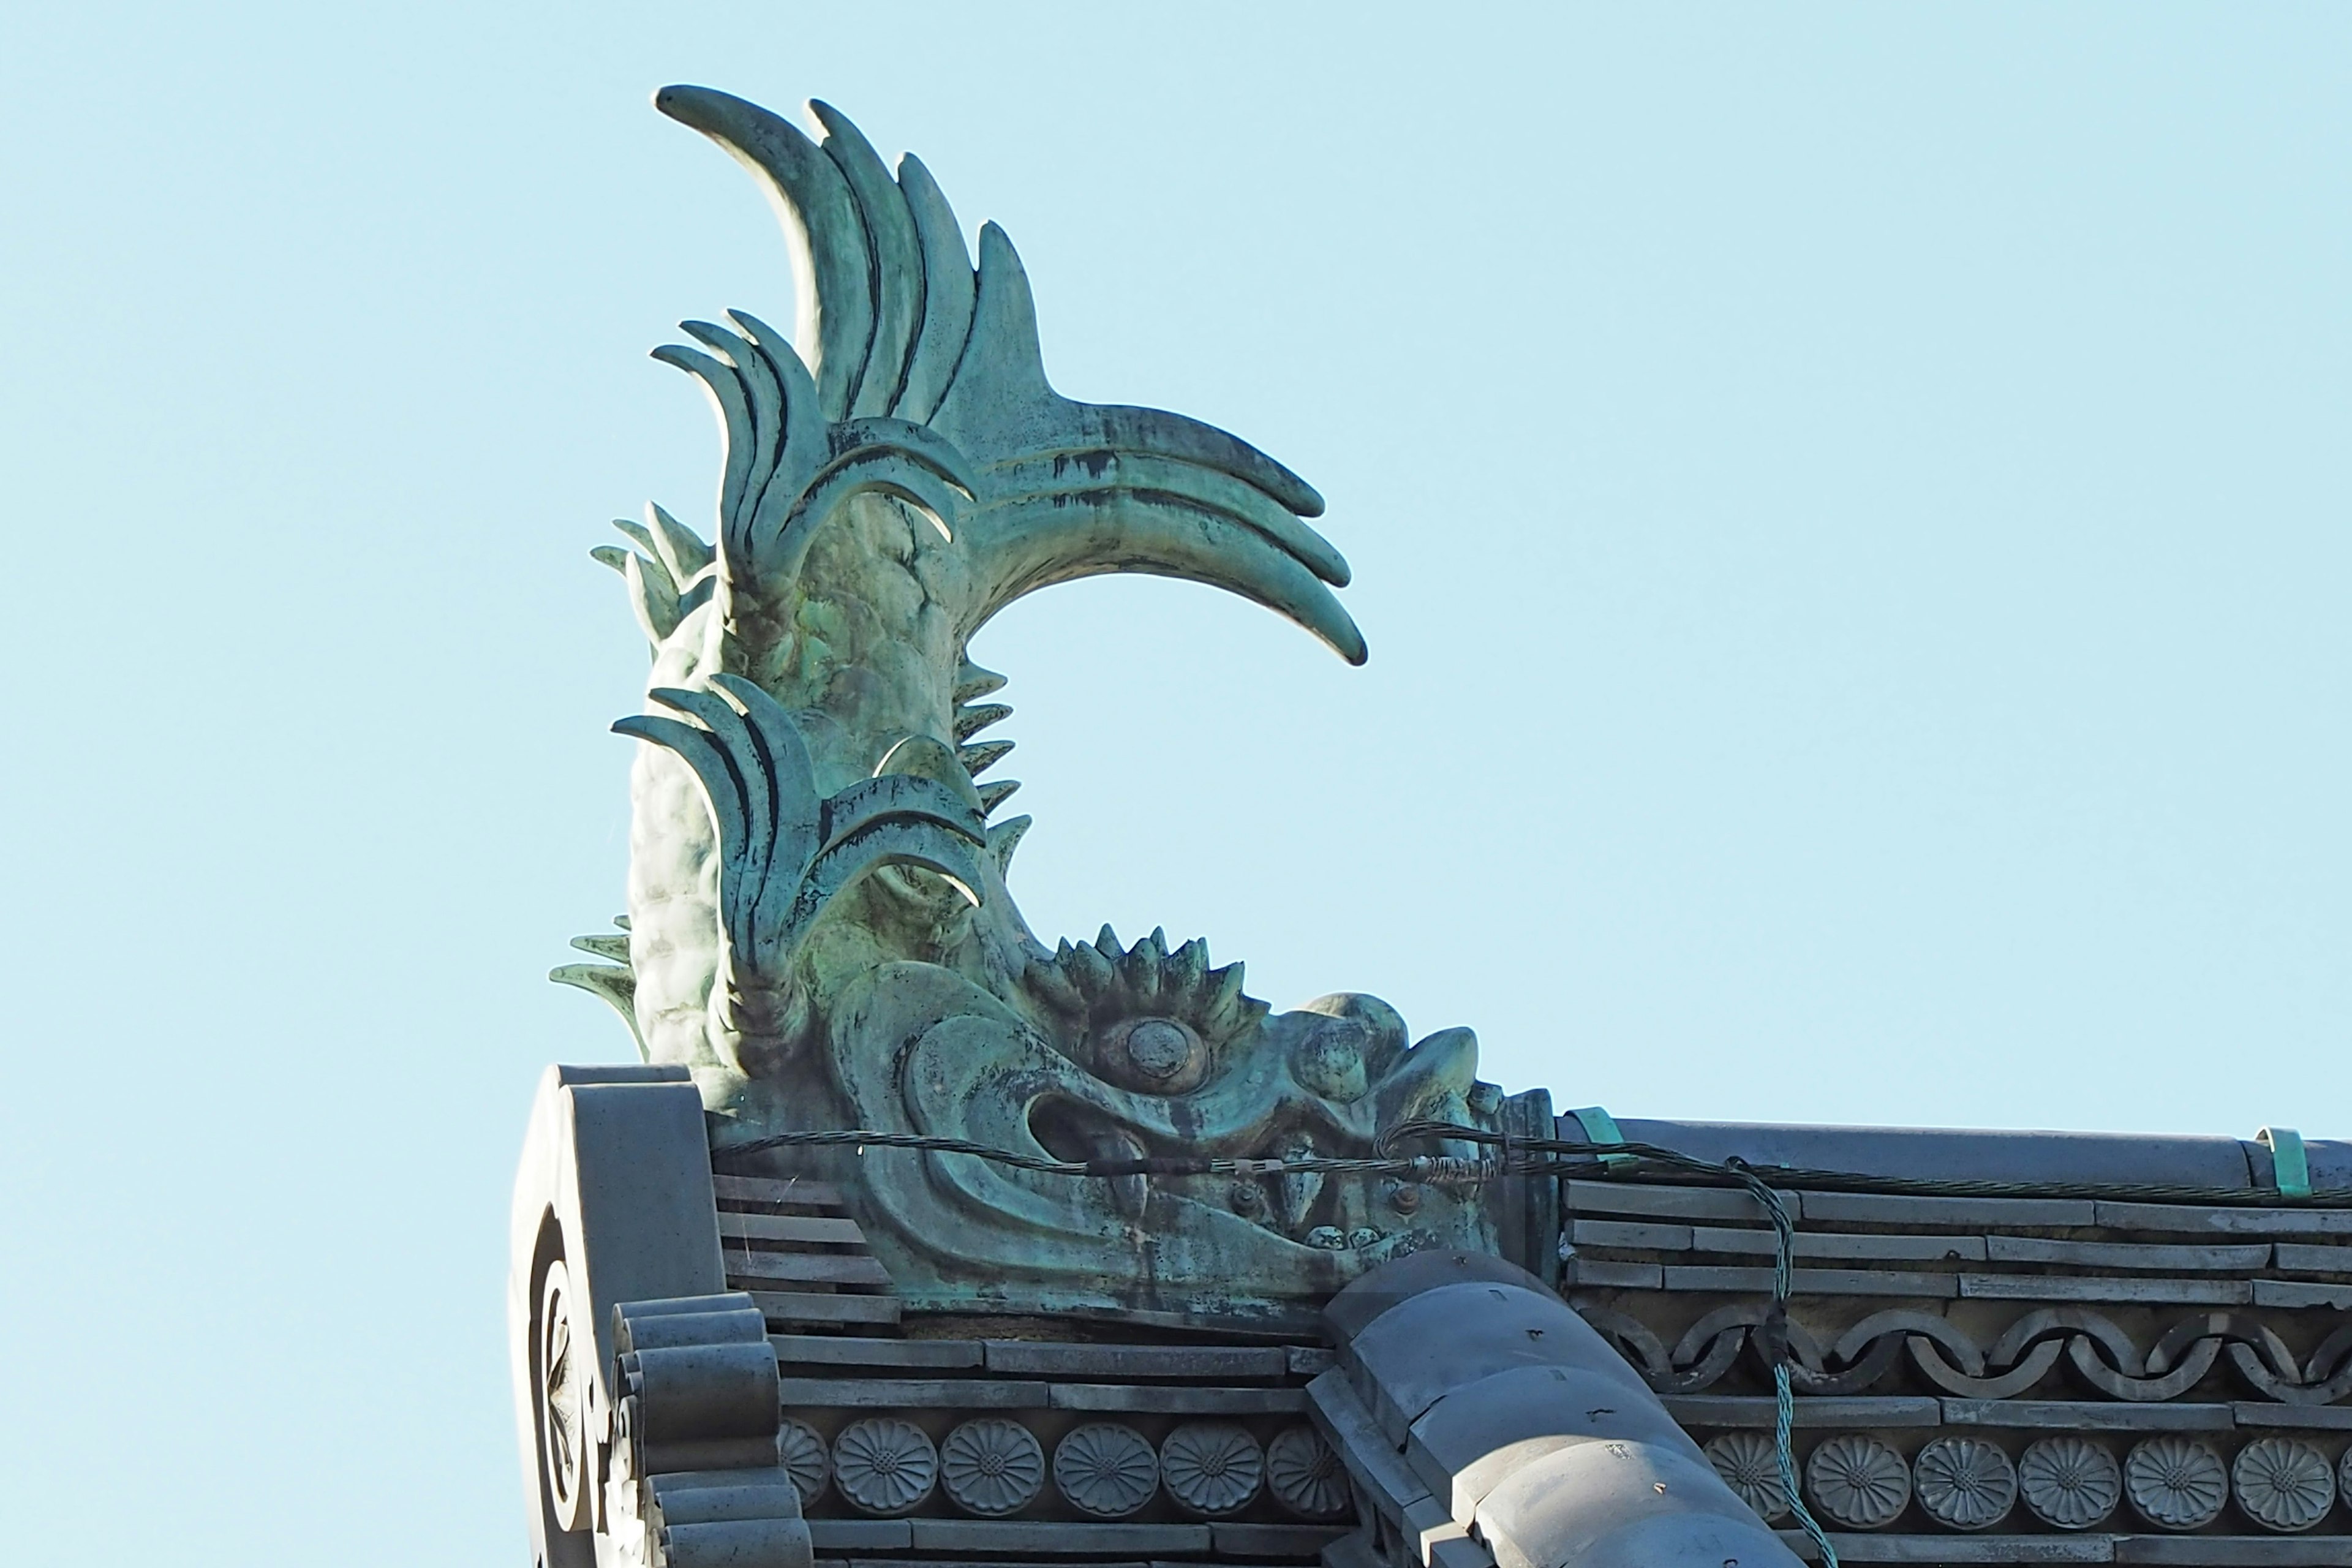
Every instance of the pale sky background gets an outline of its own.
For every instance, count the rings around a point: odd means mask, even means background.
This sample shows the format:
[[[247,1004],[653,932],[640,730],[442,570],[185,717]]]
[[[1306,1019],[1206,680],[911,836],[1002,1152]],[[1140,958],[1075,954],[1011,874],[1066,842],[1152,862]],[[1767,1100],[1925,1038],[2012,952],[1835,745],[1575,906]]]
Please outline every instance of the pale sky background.
[[[524,1543],[500,1314],[508,1182],[541,1065],[626,1056],[619,1025],[542,973],[622,906],[628,746],[604,727],[635,706],[645,659],[616,580],[585,556],[648,497],[707,518],[719,447],[700,394],[644,353],[727,306],[792,319],[783,246],[741,172],[647,104],[665,80],[839,104],[886,153],[919,150],[971,226],[1003,222],[1036,280],[1049,371],[1074,396],[1162,405],[1227,425],[1321,487],[1373,661],[1356,671],[1265,613],[1196,586],[1095,581],[1025,602],[976,651],[1009,675],[1020,806],[1037,816],[1013,882],[1041,933],[1206,934],[1278,1006],[1341,988],[1383,994],[1421,1030],[1474,1025],[1494,1079],[1635,1115],[2352,1135],[2342,1056],[2352,1027],[2347,490],[2352,346],[2352,9],[2340,6],[1572,6],[455,5],[0,7],[0,479],[13,510],[0,824],[12,987],[0,1128],[0,1311],[10,1553],[30,1563],[520,1563]]]

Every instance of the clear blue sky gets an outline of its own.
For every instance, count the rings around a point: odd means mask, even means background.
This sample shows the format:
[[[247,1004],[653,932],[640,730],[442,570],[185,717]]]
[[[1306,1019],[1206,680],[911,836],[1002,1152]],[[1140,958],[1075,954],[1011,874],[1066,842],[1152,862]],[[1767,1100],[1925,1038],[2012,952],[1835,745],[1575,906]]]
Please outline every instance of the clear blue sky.
[[[1050,371],[1074,395],[1158,404],[1227,424],[1320,486],[1374,658],[1357,671],[1259,610],[1175,584],[1094,582],[1025,603],[977,651],[1008,674],[1031,835],[1014,884],[1040,931],[1204,934],[1277,1005],[1350,987],[1387,995],[1419,1029],[1474,1025],[1495,1079],[1631,1114],[2348,1134],[2347,465],[2352,355],[2352,11],[2339,6],[486,6],[16,5],[0,11],[0,476],[13,510],[1,803],[10,1074],[0,1098],[0,1340],[13,1348],[0,1460],[25,1560],[516,1563],[523,1549],[499,1306],[508,1179],[541,1066],[627,1052],[599,1005],[541,977],[621,904],[627,747],[604,726],[635,705],[644,658],[615,581],[584,555],[647,497],[699,518],[715,487],[716,434],[696,389],[643,355],[684,315],[792,316],[782,245],[740,171],[646,104],[668,79],[844,107],[885,151],[919,150],[969,223],[1003,221],[1036,279]]]

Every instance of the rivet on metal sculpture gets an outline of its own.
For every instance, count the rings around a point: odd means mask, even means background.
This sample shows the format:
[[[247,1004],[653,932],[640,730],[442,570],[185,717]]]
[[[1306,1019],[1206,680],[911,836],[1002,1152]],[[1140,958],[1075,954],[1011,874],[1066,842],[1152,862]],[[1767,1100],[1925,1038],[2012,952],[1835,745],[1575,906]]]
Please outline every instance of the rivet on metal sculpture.
[[[1503,1097],[1476,1079],[1475,1037],[1453,1028],[1413,1043],[1397,1013],[1370,996],[1339,994],[1280,1015],[1243,993],[1243,966],[1213,967],[1205,941],[1040,942],[1008,892],[1006,868],[1030,819],[1003,816],[1002,678],[970,660],[968,644],[994,614],[1034,589],[1100,573],[1145,572],[1223,587],[1291,618],[1353,663],[1367,647],[1331,591],[1349,578],[1342,556],[1304,521],[1324,510],[1313,488],[1255,447],[1182,415],[1066,399],[1045,379],[1029,283],[1008,237],[984,225],[975,268],[946,197],[911,154],[891,174],[847,119],[818,103],[816,141],[753,104],[704,89],[669,88],[656,102],[741,161],[785,219],[801,308],[793,340],[747,312],[684,325],[694,342],[655,353],[696,379],[718,410],[725,447],[709,537],[656,506],[597,556],[618,570],[653,658],[645,711],[614,726],[636,740],[626,936],[580,940],[607,963],[557,971],[619,1007],[650,1063],[687,1067],[716,1118],[718,1148],[793,1129],[853,1128],[950,1136],[1058,1159],[1370,1154],[1382,1130],[1418,1118],[1496,1127]],[[1074,1182],[949,1153],[782,1152],[750,1168],[824,1174],[847,1185],[875,1250],[906,1301],[1232,1311],[1317,1301],[1382,1260],[1424,1247],[1496,1247],[1486,1194],[1443,1184],[1407,1194],[1305,1173]]]

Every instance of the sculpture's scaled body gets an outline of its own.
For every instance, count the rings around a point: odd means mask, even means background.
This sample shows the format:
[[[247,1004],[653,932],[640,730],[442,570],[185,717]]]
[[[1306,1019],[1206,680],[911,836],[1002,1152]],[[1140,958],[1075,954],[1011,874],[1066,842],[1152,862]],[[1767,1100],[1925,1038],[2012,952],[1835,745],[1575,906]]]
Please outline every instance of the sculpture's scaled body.
[[[848,1127],[964,1137],[1060,1159],[1369,1154],[1382,1129],[1418,1117],[1492,1122],[1500,1096],[1476,1084],[1475,1042],[1459,1029],[1412,1046],[1395,1013],[1370,998],[1339,996],[1278,1017],[1242,993],[1242,966],[1212,969],[1204,942],[1040,943],[1006,889],[1006,868],[1028,819],[1003,816],[1001,678],[971,662],[968,643],[996,612],[1034,589],[1102,572],[1150,572],[1224,587],[1292,618],[1354,663],[1366,646],[1331,591],[1349,580],[1345,561],[1305,520],[1323,510],[1312,488],[1255,447],[1181,415],[1064,399],[1045,381],[1027,278],[1002,230],[982,226],[975,268],[944,195],[911,155],[892,174],[846,119],[815,104],[816,141],[752,104],[703,89],[666,89],[657,105],[730,151],[767,188],[792,241],[802,311],[793,342],[745,312],[685,328],[696,343],[657,351],[709,391],[726,439],[710,540],[656,507],[600,556],[620,571],[653,655],[646,711],[614,726],[635,738],[627,935],[580,944],[624,965],[559,972],[621,1005],[649,1062],[687,1067],[735,1144],[786,1130]],[[1475,1194],[1435,1188],[1377,1210],[1362,1191],[1304,1175],[1255,1182],[1136,1176],[1109,1186],[1034,1175],[948,1154],[868,1159],[856,1184],[910,1295],[961,1296],[979,1284],[1005,1305],[1131,1304],[1171,1281],[1216,1278],[1230,1302],[1313,1300],[1383,1258],[1423,1246],[1492,1242]],[[773,1158],[776,1169],[835,1169],[839,1155]]]

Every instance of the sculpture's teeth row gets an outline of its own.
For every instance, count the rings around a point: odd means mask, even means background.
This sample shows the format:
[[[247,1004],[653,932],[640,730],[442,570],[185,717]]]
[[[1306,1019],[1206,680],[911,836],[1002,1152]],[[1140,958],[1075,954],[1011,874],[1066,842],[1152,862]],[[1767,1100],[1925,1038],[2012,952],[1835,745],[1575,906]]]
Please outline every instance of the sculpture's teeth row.
[[[1193,939],[1171,952],[1163,929],[1157,929],[1129,948],[1122,945],[1114,930],[1107,924],[1093,943],[1060,942],[1053,959],[1034,963],[1029,975],[1048,1004],[1068,1016],[1106,1019],[1148,1013],[1183,1017],[1206,1037],[1229,1037],[1241,1031],[1266,1010],[1266,1005],[1244,995],[1244,965],[1239,963],[1213,970],[1205,940]]]

